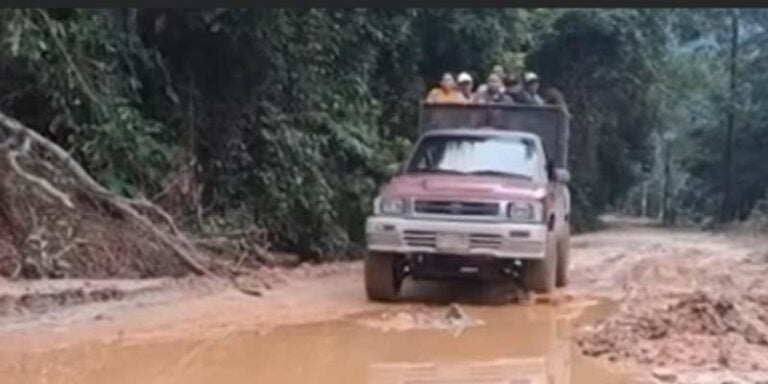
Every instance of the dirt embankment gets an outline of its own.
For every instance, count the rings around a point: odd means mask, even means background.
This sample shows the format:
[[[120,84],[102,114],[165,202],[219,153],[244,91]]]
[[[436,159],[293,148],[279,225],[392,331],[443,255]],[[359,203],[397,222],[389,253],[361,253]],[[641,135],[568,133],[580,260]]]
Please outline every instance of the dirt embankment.
[[[14,118],[0,111],[0,277],[12,279],[109,278],[139,278],[195,275],[232,277],[248,262],[257,265],[273,261],[268,249],[267,232],[259,228],[246,228],[241,231],[230,232],[206,229],[207,225],[200,223],[198,232],[192,237],[174,218],[186,217],[185,207],[195,206],[188,199],[195,200],[196,189],[188,168],[184,167],[166,183],[164,190],[151,201],[144,196],[130,197],[115,193],[101,184],[65,149]]]

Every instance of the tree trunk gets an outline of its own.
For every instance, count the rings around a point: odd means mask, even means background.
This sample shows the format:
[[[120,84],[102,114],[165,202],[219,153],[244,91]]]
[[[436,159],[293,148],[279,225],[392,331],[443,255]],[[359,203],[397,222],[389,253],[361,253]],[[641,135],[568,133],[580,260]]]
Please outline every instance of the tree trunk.
[[[661,209],[662,213],[661,215],[663,224],[667,225],[671,224],[671,217],[669,209],[670,182],[671,170],[670,160],[671,154],[671,143],[668,141],[665,142],[664,157],[664,172],[663,189]]]
[[[648,193],[647,189],[648,190],[647,186],[648,182],[647,181],[643,181],[642,187],[641,208],[641,217],[646,219],[647,215]]]
[[[727,222],[733,219],[732,197],[733,171],[733,149],[735,120],[736,98],[736,80],[737,70],[736,63],[738,52],[738,45],[739,31],[737,10],[732,10],[731,35],[730,76],[730,87],[728,109],[727,115],[725,148],[723,164],[724,182],[723,188],[724,192],[720,216],[721,222]]]

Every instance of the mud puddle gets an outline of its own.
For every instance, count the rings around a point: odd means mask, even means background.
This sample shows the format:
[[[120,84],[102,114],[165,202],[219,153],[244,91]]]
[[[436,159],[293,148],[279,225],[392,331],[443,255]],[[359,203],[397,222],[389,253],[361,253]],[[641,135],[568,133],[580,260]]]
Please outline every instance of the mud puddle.
[[[470,321],[444,321],[453,307],[418,304],[394,305],[384,310],[360,314],[335,321],[278,328],[266,333],[238,330],[213,338],[194,338],[163,343],[137,342],[122,340],[106,343],[90,343],[64,349],[33,353],[7,352],[0,354],[0,382],[5,383],[284,383],[360,383],[375,384],[500,383],[607,384],[628,382],[626,377],[597,361],[579,356],[571,340],[576,325],[604,310],[605,306],[572,302],[559,305],[511,305],[496,307],[462,305],[460,311]]]

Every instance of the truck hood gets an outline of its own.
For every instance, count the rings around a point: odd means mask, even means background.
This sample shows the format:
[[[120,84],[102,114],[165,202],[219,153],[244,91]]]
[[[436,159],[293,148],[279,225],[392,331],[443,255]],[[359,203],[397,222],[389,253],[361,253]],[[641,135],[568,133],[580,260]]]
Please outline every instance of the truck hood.
[[[546,184],[527,180],[493,176],[444,175],[438,174],[419,174],[417,175],[401,175],[394,178],[382,189],[382,195],[392,196],[415,197],[456,198],[499,199],[518,198],[530,198],[539,199],[546,196]]]

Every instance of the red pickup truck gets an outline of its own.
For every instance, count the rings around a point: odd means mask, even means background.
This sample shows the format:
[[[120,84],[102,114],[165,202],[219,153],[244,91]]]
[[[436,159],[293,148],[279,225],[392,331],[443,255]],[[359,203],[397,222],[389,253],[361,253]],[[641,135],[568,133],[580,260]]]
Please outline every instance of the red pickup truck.
[[[369,300],[390,301],[398,298],[403,279],[408,276],[415,279],[476,279],[487,280],[514,279],[524,289],[541,293],[550,293],[558,286],[567,285],[570,229],[570,197],[567,186],[570,176],[567,170],[568,116],[561,108],[553,106],[438,104],[423,104],[418,125],[422,133],[406,162],[400,166],[396,174],[381,190],[374,203],[374,213],[366,222],[367,252],[365,263],[365,285]]]

